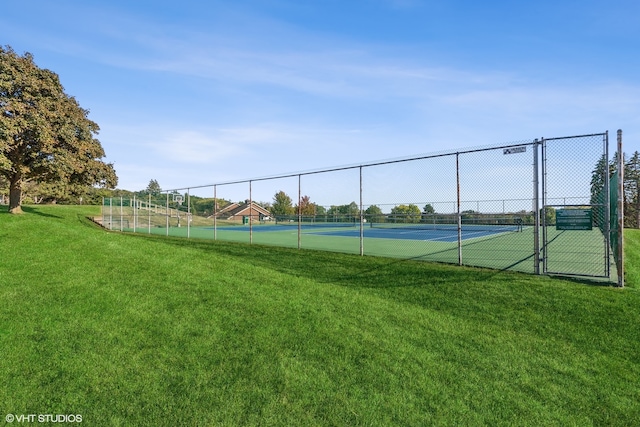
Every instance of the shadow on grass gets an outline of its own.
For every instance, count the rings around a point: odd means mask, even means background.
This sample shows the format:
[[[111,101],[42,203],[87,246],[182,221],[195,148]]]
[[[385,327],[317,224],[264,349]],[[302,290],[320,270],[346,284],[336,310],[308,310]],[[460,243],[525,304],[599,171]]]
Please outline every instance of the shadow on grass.
[[[295,278],[300,278],[306,286],[338,286],[363,296],[396,302],[406,306],[422,307],[426,310],[448,313],[458,319],[504,324],[518,323],[526,313],[545,313],[553,306],[553,316],[566,318],[569,323],[580,324],[588,312],[574,309],[582,303],[581,296],[585,287],[569,285],[573,283],[582,285],[595,283],[579,279],[538,276],[524,273],[454,265],[411,259],[396,259],[312,250],[303,250],[224,241],[188,240],[184,238],[137,234],[135,238],[145,239],[152,243],[169,245],[200,252],[194,255],[201,259],[213,259],[217,262],[224,262],[225,258],[247,264],[247,274],[260,274],[253,267],[262,268],[281,273],[294,280],[283,280],[284,286],[296,286]],[[541,336],[550,334],[543,322],[534,328]],[[567,301],[561,308],[555,303],[559,300]],[[254,286],[260,287],[259,279]]]
[[[426,253],[412,258],[404,259],[356,255],[307,249],[301,250],[273,246],[223,241],[201,240],[138,234],[137,238],[159,241],[176,246],[192,248],[242,260],[248,265],[258,266],[274,270],[294,276],[308,278],[324,283],[340,284],[351,287],[384,288],[439,286],[447,287],[464,285],[468,283],[493,283],[497,281],[508,284],[516,280],[534,280],[540,276],[508,270],[514,266],[530,260],[533,255],[528,256],[501,270],[469,266],[460,266],[426,260],[432,253]],[[610,284],[598,282],[578,277],[564,277],[542,276],[550,280],[567,281],[582,284],[600,286],[610,286]]]
[[[22,206],[22,210],[26,213],[40,216],[50,218],[62,219],[63,217],[58,215],[54,215],[49,213],[42,212],[38,207],[30,206]]]

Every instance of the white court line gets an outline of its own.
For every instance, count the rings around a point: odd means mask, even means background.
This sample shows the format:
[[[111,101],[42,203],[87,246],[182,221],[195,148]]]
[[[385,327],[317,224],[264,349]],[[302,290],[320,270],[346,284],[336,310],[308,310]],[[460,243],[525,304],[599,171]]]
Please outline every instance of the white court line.
[[[421,233],[433,231],[449,231],[453,232],[445,236],[428,239],[416,239],[414,240],[429,241],[436,241],[440,240],[449,239],[455,236],[457,240],[457,230],[453,230],[435,229],[431,230],[427,229],[418,229],[414,230],[411,230],[395,232],[390,234],[394,235],[401,234],[406,234]],[[471,232],[472,231],[466,231],[462,231],[463,236],[463,240],[479,238],[503,234],[510,231],[492,232],[487,230]],[[480,234],[480,236],[473,237],[473,235],[478,235],[476,234]]]

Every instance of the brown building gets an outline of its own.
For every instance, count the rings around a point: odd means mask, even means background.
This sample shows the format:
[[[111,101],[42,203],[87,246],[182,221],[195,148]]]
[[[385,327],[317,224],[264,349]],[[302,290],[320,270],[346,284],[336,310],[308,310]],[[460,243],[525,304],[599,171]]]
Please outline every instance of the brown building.
[[[216,217],[217,219],[242,222],[247,220],[244,219],[252,218],[252,221],[261,221],[270,219],[271,213],[266,209],[253,202],[251,204],[247,201],[243,203],[233,203],[216,212],[216,214],[209,217],[210,218]]]

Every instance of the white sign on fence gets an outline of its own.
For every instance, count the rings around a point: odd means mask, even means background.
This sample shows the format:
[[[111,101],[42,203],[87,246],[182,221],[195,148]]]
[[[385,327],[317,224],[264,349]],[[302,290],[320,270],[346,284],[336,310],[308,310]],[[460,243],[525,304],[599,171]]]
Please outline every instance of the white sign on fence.
[[[519,146],[521,147],[517,147],[507,148],[503,150],[503,154],[505,155],[509,154],[522,153],[526,152],[526,146]]]

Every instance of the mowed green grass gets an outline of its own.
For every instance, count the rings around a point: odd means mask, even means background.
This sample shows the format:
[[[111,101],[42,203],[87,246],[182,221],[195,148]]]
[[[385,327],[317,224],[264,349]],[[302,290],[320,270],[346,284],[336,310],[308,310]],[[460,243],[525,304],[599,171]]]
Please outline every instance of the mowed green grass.
[[[638,425],[640,421],[640,295],[638,291],[640,235],[637,231],[627,233],[628,286],[623,290],[591,283],[423,262],[264,246],[105,232],[84,218],[99,213],[99,207],[28,207],[21,217],[0,213],[0,420],[8,414],[82,414],[83,425],[226,425],[581,425]]]
[[[624,233],[625,257],[624,259],[625,263],[625,275],[626,285],[638,289],[640,286],[640,229],[626,229]]]

